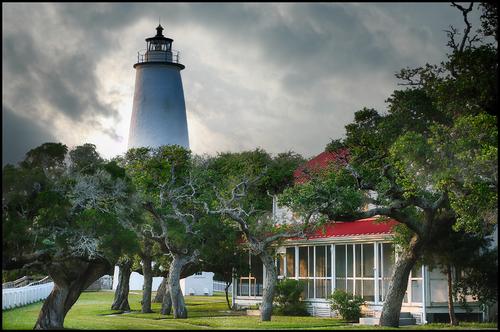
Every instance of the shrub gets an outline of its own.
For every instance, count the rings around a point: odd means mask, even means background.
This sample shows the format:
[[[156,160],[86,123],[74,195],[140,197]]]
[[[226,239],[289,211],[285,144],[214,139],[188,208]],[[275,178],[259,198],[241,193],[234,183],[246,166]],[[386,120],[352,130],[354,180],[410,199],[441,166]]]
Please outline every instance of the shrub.
[[[306,284],[302,281],[291,279],[284,279],[279,281],[277,285],[274,299],[276,303],[275,312],[278,314],[293,316],[308,316],[309,314],[306,309],[306,305],[305,302],[301,301],[301,294],[303,291]]]
[[[361,314],[361,307],[365,302],[362,297],[350,294],[342,290],[336,289],[328,298],[330,305],[331,309],[337,311],[344,320],[349,321],[359,321]]]

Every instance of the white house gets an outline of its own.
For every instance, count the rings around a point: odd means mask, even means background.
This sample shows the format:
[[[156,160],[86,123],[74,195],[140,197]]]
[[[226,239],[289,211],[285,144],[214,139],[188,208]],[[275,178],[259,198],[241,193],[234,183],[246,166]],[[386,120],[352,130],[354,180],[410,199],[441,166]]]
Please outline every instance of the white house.
[[[377,324],[382,308],[396,257],[395,247],[392,243],[392,227],[399,222],[392,220],[383,223],[377,222],[375,217],[347,222],[330,223],[306,239],[287,239],[279,249],[276,264],[279,279],[286,277],[306,281],[306,286],[302,295],[306,302],[308,310],[312,315],[331,317],[335,315],[330,309],[329,304],[326,298],[335,289],[341,289],[363,297],[367,304],[363,309],[365,315],[373,317],[365,319],[364,324]],[[446,319],[448,314],[447,299],[447,280],[445,275],[436,269],[431,271],[427,266],[415,266],[409,277],[408,288],[403,302],[400,325],[415,323],[419,324]],[[259,259],[249,254],[248,258],[251,269],[249,275],[233,280],[233,301],[237,307],[247,307],[261,302],[265,269]],[[329,152],[324,152],[305,164],[314,167],[322,167],[330,160],[337,157]],[[476,315],[479,319],[484,313],[476,303],[470,302],[471,315]],[[273,204],[273,215],[291,213]],[[457,304],[455,310],[458,315],[466,314],[466,310]]]

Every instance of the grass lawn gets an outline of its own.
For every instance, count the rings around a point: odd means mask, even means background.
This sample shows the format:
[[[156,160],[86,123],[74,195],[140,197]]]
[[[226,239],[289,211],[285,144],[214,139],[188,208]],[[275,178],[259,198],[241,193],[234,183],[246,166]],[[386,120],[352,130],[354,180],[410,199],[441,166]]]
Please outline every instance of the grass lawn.
[[[258,316],[245,316],[243,312],[229,312],[224,296],[220,294],[213,296],[186,296],[186,300],[189,319],[175,320],[171,316],[163,316],[159,314],[161,304],[152,303],[153,314],[140,314],[140,308],[141,292],[132,291],[128,297],[132,312],[123,314],[109,309],[113,300],[114,293],[107,291],[100,292],[84,292],[66,317],[64,326],[68,329],[214,329],[350,329],[383,329],[379,327],[348,324],[338,319],[310,317],[273,316],[271,322],[261,322]],[[42,302],[19,308],[13,309],[2,312],[2,329],[32,329],[36,321]],[[496,329],[497,324],[471,324],[463,323],[459,328],[468,329],[487,328]],[[429,324],[424,326],[414,326],[408,328],[417,329],[446,329],[451,327],[445,324]]]

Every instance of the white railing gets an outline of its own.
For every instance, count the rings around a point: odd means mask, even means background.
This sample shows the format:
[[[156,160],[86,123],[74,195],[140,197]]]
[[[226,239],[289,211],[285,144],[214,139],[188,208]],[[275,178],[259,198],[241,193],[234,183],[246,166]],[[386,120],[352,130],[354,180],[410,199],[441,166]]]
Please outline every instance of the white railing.
[[[51,280],[50,276],[47,276],[42,279],[38,281],[33,282],[27,285],[30,286],[34,286],[48,283],[52,282],[52,278]]]
[[[10,309],[12,308],[19,307],[46,299],[52,291],[54,285],[53,281],[49,283],[41,284],[42,285],[27,286],[15,288],[2,289],[2,310]]]
[[[223,281],[218,281],[214,280],[213,283],[213,290],[215,291],[219,291],[223,292],[225,291],[226,283]],[[230,286],[228,290],[228,293],[231,293],[232,291],[232,286]]]

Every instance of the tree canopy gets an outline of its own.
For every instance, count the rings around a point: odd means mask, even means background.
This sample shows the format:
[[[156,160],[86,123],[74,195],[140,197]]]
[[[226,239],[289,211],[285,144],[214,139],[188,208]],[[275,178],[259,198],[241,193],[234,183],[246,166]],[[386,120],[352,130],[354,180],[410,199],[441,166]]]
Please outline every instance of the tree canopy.
[[[490,233],[497,222],[498,186],[498,134],[496,113],[498,102],[498,79],[497,46],[491,43],[483,42],[479,34],[471,38],[467,14],[471,9],[452,4],[463,12],[466,27],[461,41],[456,41],[457,30],[448,31],[451,52],[443,63],[436,65],[427,64],[423,67],[402,69],[397,75],[405,88],[394,91],[388,99],[388,108],[386,114],[366,107],[355,113],[354,121],[346,126],[346,136],[342,139],[333,140],[325,149],[332,151],[348,149],[350,157],[346,166],[330,167],[328,171],[313,174],[308,181],[285,190],[280,200],[295,211],[308,210],[314,207],[332,220],[343,221],[354,220],[361,217],[381,216],[394,218],[404,226],[400,229],[407,233],[406,243],[399,243],[407,248],[396,266],[380,320],[382,325],[397,326],[401,304],[411,268],[429,245],[451,232],[458,231],[484,236]],[[491,25],[490,21],[483,21],[487,28]]]
[[[3,269],[29,268],[36,271],[42,271],[52,277],[56,286],[44,304],[36,325],[37,328],[62,328],[64,317],[83,290],[98,278],[108,272],[122,252],[133,249],[137,244],[135,234],[127,227],[132,223],[137,222],[134,191],[123,170],[114,162],[107,162],[98,155],[94,145],[88,144],[77,147],[68,152],[68,148],[60,143],[46,143],[27,152],[26,158],[18,166],[6,165],[3,169],[3,264]]]

